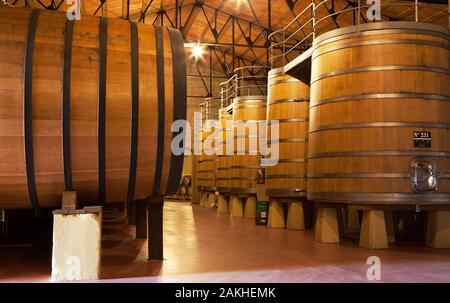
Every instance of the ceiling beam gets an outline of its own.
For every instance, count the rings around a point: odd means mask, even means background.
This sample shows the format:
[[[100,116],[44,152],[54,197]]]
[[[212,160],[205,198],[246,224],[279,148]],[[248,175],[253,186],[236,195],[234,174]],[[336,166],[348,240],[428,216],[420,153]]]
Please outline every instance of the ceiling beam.
[[[295,18],[297,17],[297,16],[294,10],[296,2],[294,2],[291,0],[285,0],[285,2],[288,7],[290,12],[294,19]],[[301,31],[303,35],[303,37],[305,37],[307,36],[303,29],[301,29]],[[302,26],[298,20],[296,22],[299,26],[300,27]],[[309,39],[305,39],[307,40],[304,42],[308,43],[309,41]],[[286,35],[290,36],[289,32],[288,34],[287,32]],[[299,42],[297,39],[297,43]]]
[[[145,20],[145,16],[147,13],[150,7],[154,0],[150,0],[148,4],[146,6],[144,10],[143,10],[141,15],[138,21],[139,22],[143,21]]]
[[[419,2],[423,3],[436,4],[441,4],[448,5],[448,0],[420,0]],[[415,2],[415,0],[414,0],[406,0],[404,1]]]
[[[130,0],[122,0],[122,19],[129,20],[130,18]]]
[[[251,3],[251,0],[247,0],[248,5],[250,8],[255,21],[260,30],[263,34],[267,42],[268,40],[268,31],[270,31],[266,28],[263,28],[260,23],[255,12],[253,7]]]
[[[187,34],[188,34],[198,15],[201,11],[205,2],[202,0],[196,0],[196,1],[192,7],[184,25],[182,26],[181,31],[184,39],[185,38],[186,40]]]

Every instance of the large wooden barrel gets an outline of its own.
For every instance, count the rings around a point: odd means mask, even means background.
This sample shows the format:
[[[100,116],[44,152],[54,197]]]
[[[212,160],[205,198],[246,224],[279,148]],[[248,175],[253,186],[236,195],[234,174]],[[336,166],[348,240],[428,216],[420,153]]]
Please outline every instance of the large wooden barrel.
[[[219,139],[217,143],[217,147],[218,153],[216,157],[216,182],[217,190],[221,193],[228,193],[230,188],[230,172],[232,160],[232,155],[227,155],[227,142],[226,144],[227,136],[227,131],[230,135],[232,131],[232,126],[230,125],[226,126],[232,121],[232,115],[227,112],[226,108],[221,108],[219,116],[219,125],[221,131],[219,135]]]
[[[279,138],[271,138],[268,142],[278,142],[279,154],[279,160],[277,165],[266,167],[266,194],[271,197],[306,197],[306,174],[308,143],[309,99],[309,86],[298,80],[284,73],[283,67],[269,71],[268,83],[267,112],[268,127],[270,131],[270,125],[272,120],[277,120],[279,129]]]
[[[94,16],[84,16],[78,21],[69,21],[63,12],[0,7],[0,110],[0,208],[58,207],[63,190],[76,190],[81,202],[98,204],[143,199],[152,195],[171,194],[176,192],[179,184],[184,156],[175,156],[171,151],[172,135],[172,121],[186,118],[186,76],[182,35],[175,30]]]
[[[230,174],[230,192],[234,194],[252,194],[256,193],[257,172],[261,169],[260,163],[259,142],[259,131],[253,134],[248,131],[253,128],[259,129],[259,122],[266,120],[266,104],[267,100],[266,96],[243,96],[234,98],[233,107],[234,139],[234,153],[232,157],[232,162]],[[245,131],[245,134],[239,134],[237,130],[240,124]],[[237,143],[238,139],[246,143],[240,148]],[[257,146],[251,146],[253,139]]]
[[[389,204],[450,204],[450,45],[449,30],[436,25],[406,22],[390,22],[367,24],[328,32],[314,41],[312,63],[308,176],[308,199],[319,201],[354,203]]]

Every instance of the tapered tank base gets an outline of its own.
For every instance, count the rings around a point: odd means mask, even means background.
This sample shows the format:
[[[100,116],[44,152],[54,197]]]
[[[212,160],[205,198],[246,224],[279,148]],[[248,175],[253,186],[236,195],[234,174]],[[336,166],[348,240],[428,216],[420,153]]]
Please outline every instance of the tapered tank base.
[[[199,206],[200,206],[202,207],[204,203],[204,199],[203,192],[199,191]]]
[[[244,217],[247,218],[254,219],[256,215],[256,197],[254,196],[248,196],[246,199],[245,206]]]
[[[362,225],[361,226],[359,246],[364,248],[373,249],[383,249],[388,248],[388,240],[384,212],[380,210],[365,210],[363,213]]]
[[[210,192],[207,194],[207,198],[205,207],[210,208],[214,208],[215,206],[216,200],[216,196],[214,192]]]
[[[208,192],[202,192],[201,195],[200,206],[205,207],[207,207],[208,201]]]
[[[426,236],[426,246],[434,248],[450,248],[450,211],[430,211],[428,215],[427,231]]]
[[[224,195],[220,194],[219,193],[218,200],[217,213],[229,213],[228,202],[228,197]]]
[[[270,203],[269,207],[268,224],[267,224],[269,228],[285,228],[284,213],[283,203],[277,200],[271,200]]]
[[[290,202],[288,205],[288,212],[286,225],[287,229],[294,230],[305,230],[305,222],[303,204],[302,202]]]
[[[231,216],[234,217],[243,217],[244,215],[244,213],[243,206],[241,198],[237,195],[232,195],[230,199],[230,208]]]
[[[314,228],[315,232],[315,240],[322,243],[340,243],[339,234],[339,227],[337,213],[337,208],[317,208],[317,216]]]

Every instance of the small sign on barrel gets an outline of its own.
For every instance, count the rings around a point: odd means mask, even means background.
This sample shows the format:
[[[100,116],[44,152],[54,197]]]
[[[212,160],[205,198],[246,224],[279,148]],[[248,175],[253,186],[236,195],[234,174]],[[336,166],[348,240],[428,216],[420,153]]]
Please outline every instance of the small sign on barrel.
[[[413,138],[414,147],[417,148],[431,148],[431,142],[432,138],[431,136],[431,132],[425,131],[414,131]]]

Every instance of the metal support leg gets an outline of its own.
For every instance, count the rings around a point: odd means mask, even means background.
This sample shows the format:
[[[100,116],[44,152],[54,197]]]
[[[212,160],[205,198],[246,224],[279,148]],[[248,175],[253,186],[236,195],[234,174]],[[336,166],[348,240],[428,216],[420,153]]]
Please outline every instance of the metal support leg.
[[[136,234],[136,239],[146,239],[147,237],[147,200],[142,200],[134,202],[135,206],[135,214]]]
[[[147,213],[148,235],[147,233],[148,245],[148,260],[163,260],[163,213],[164,199],[161,195],[157,197],[150,197],[148,200]]]
[[[127,213],[128,225],[135,225],[136,223],[136,207],[135,203],[132,203],[128,202],[127,205]]]

